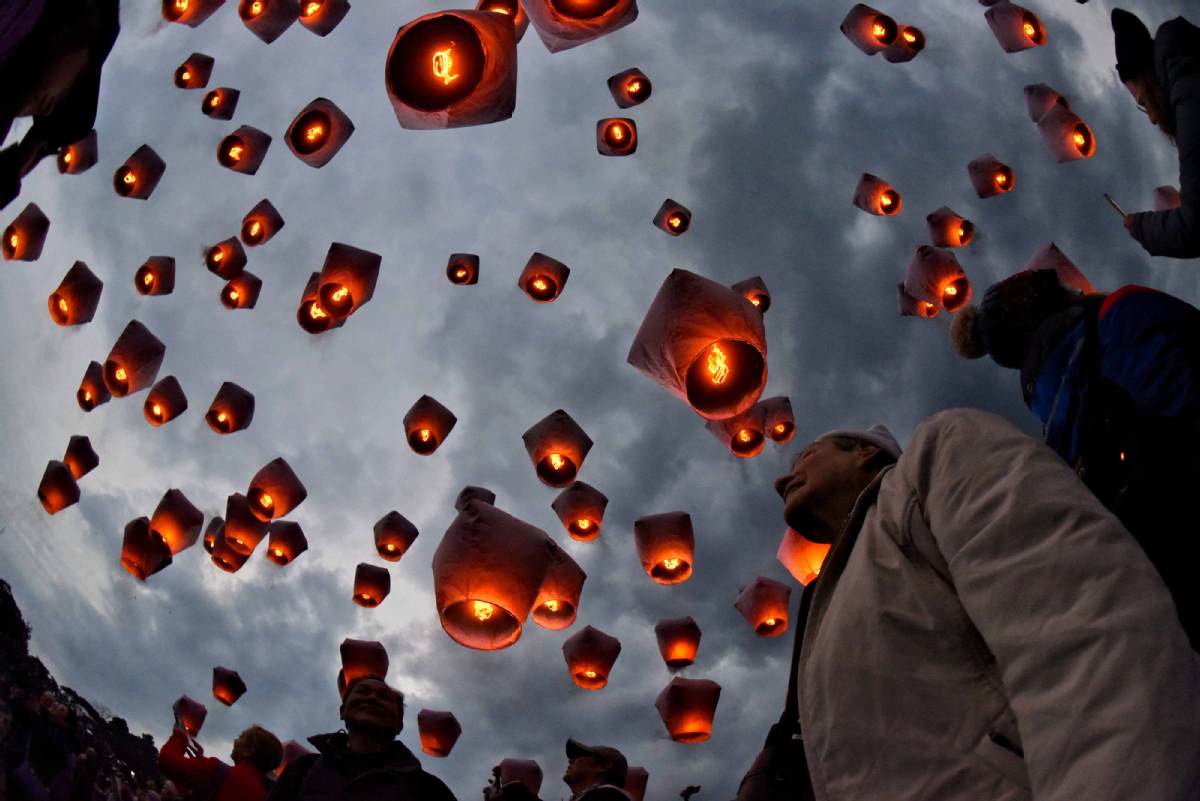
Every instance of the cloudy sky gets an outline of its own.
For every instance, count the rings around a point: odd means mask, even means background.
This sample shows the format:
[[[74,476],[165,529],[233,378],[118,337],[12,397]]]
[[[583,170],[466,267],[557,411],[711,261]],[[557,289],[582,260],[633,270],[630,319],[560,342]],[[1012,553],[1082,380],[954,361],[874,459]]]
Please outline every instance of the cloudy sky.
[[[1194,266],[1145,256],[1100,197],[1108,190],[1130,211],[1150,207],[1153,187],[1178,181],[1176,152],[1133,106],[1114,74],[1108,3],[1030,2],[1049,30],[1049,46],[1013,55],[1002,53],[975,2],[946,0],[875,5],[926,32],[928,49],[909,65],[866,57],[837,31],[850,2],[647,0],[635,24],[583,47],[550,56],[531,28],[521,44],[517,113],[503,124],[447,131],[402,131],[383,90],[384,57],[398,27],[440,5],[416,0],[358,0],[343,24],[324,40],[296,25],[269,47],[244,29],[232,1],[198,29],[160,23],[155,2],[125,3],[122,33],[103,73],[99,165],[81,176],[60,176],[48,159],[3,214],[4,223],[32,200],[53,220],[41,260],[0,268],[0,337],[4,350],[0,426],[0,568],[33,626],[33,647],[58,678],[162,742],[178,695],[207,699],[211,711],[201,741],[216,754],[253,721],[295,740],[337,728],[338,645],[346,636],[384,641],[410,710],[403,739],[416,750],[416,710],[452,709],[465,731],[448,760],[423,759],[462,799],[474,798],[501,757],[537,758],[546,772],[543,798],[564,798],[565,739],[612,744],[650,771],[649,798],[667,799],[692,782],[710,799],[730,798],[784,702],[788,639],[759,640],[732,606],[739,587],[759,575],[792,581],[774,557],[784,525],[770,483],[802,442],[835,426],[887,422],[903,442],[929,413],[960,404],[992,409],[1038,431],[1021,402],[1016,376],[989,361],[963,362],[947,346],[947,321],[898,317],[894,292],[915,247],[927,241],[924,214],[946,204],[977,222],[977,241],[958,255],[978,291],[1016,270],[1052,239],[1103,289],[1142,283],[1200,302]],[[588,572],[578,620],[619,637],[624,649],[603,692],[573,686],[560,651],[566,635],[530,625],[514,648],[490,654],[463,649],[441,631],[434,606],[430,560],[466,483],[494,488],[500,507],[552,533]],[[770,286],[768,394],[789,394],[797,413],[798,439],[747,462],[733,458],[686,407],[624,363],[628,347],[659,283],[676,266],[728,283],[759,273]],[[306,530],[311,550],[282,570],[257,553],[236,576],[215,569],[199,546],[142,585],[117,564],[124,523],[152,511],[165,489],[178,487],[210,517],[268,460],[285,456],[310,490],[292,517]],[[555,408],[565,408],[596,441],[579,476],[610,496],[603,537],[592,544],[567,540],[523,449],[520,433]],[[81,413],[73,396],[88,361],[103,357],[129,319],[139,319],[168,345],[161,376],[177,375],[192,408],[162,429],[145,425],[139,395]],[[670,742],[652,703],[670,677],[656,652],[654,622],[691,614],[704,631],[698,662],[684,675],[716,679],[724,688],[711,741],[687,746]],[[376,296],[342,329],[313,339],[294,323],[300,289],[335,240],[383,254]],[[226,312],[200,254],[205,245],[236,234],[243,214],[265,196],[282,212],[287,227],[249,259],[264,288],[254,311]],[[678,509],[691,513],[698,538],[695,577],[679,587],[657,586],[641,570],[632,541],[635,518]],[[1096,158],[1057,166],[1026,115],[1022,87],[1039,81],[1059,89],[1097,133]],[[375,611],[350,602],[355,564],[375,562],[370,526],[392,508],[414,521],[421,537],[392,572],[393,594]],[[335,100],[358,128],[328,166],[314,171],[289,154],[281,136],[295,113],[318,95]],[[653,98],[628,113],[639,123],[640,147],[632,158],[601,158],[594,149],[595,120],[617,113],[604,79],[636,65],[654,80]],[[88,434],[101,457],[77,506],[48,518],[34,496],[46,460],[60,457],[71,434]],[[45,299],[77,258],[106,282],[94,322],[62,330],[47,317]],[[193,50],[216,57],[211,83],[242,90],[235,120],[220,123],[200,115],[201,92],[175,89],[171,72]],[[419,395],[432,394],[458,415],[458,426],[434,457],[416,457],[405,444],[400,419]],[[111,172],[141,143],[152,144],[169,166],[149,203],[117,198]],[[239,382],[258,397],[253,426],[228,438],[211,433],[201,413],[223,380]],[[213,157],[219,138],[246,123],[276,137],[256,177],[229,173]],[[552,305],[533,304],[514,285],[532,251],[557,257],[573,269],[563,296]],[[1012,195],[978,201],[964,165],[987,150],[1013,166],[1019,183]],[[849,203],[862,171],[889,179],[904,195],[897,218],[869,217]],[[132,288],[134,270],[150,255],[174,255],[179,267],[174,295],[142,299]],[[250,691],[230,710],[210,700],[211,667],[219,664],[240,670]],[[666,196],[693,209],[692,230],[673,239],[649,223]],[[450,286],[443,275],[449,252],[479,253],[482,281],[470,289]],[[1185,0],[1125,3],[1153,27],[1184,10]]]

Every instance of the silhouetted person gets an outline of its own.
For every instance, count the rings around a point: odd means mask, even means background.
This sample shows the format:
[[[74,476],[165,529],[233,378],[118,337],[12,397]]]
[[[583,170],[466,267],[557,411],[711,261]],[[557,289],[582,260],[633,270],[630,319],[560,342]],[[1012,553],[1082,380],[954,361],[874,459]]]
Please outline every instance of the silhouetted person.
[[[628,768],[626,759],[619,750],[606,746],[587,746],[574,739],[568,739],[566,746],[568,761],[563,780],[572,791],[571,801],[630,801],[630,797],[624,790]]]
[[[171,736],[160,749],[158,763],[163,774],[198,798],[211,798],[215,801],[262,801],[267,798],[272,783],[267,774],[276,769],[282,760],[282,745],[274,734],[257,725],[249,727],[234,740],[230,756],[233,765],[229,765],[214,757],[205,757],[199,745],[187,735],[177,716]]]
[[[685,801],[690,801],[691,797],[701,791],[701,786],[697,785],[690,785],[680,792],[681,798]]]

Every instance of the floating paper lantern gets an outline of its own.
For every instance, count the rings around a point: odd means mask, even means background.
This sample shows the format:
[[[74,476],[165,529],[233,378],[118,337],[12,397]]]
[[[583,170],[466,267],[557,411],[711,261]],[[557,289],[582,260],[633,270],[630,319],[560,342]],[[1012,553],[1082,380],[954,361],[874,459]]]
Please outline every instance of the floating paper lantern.
[[[419,532],[413,524],[398,512],[393,510],[382,517],[375,525],[373,530],[375,547],[380,557],[391,563],[400,560],[410,547],[417,537]]]
[[[80,495],[80,491],[69,467],[61,461],[51,460],[47,465],[37,490],[37,496],[43,507],[48,514],[53,515],[78,502]]]
[[[792,407],[789,398],[783,395],[761,400],[759,404],[764,418],[764,429],[767,435],[778,444],[783,444],[789,442],[795,434],[795,423]]]
[[[92,129],[84,138],[59,149],[56,161],[60,174],[76,175],[85,172],[98,162],[98,143],[96,130]]]
[[[271,142],[271,136],[251,126],[244,125],[222,139],[217,149],[217,160],[220,165],[238,173],[251,175],[255,174],[265,157]]]
[[[230,434],[247,428],[253,420],[255,401],[253,394],[233,382],[223,382],[205,416],[206,421],[211,429],[218,434]]]
[[[276,458],[259,470],[252,479],[246,494],[252,514],[262,522],[268,522],[286,515],[297,507],[307,496],[307,489],[284,458]]]
[[[668,197],[662,204],[653,219],[653,225],[673,236],[680,236],[690,228],[691,214],[690,210]]]
[[[806,585],[817,578],[830,547],[829,543],[817,543],[807,539],[789,528],[785,533],[776,553],[777,558],[799,583]]]
[[[607,82],[609,90],[619,108],[629,108],[645,102],[650,96],[652,92],[652,83],[645,73],[637,68],[631,68],[610,77]]]
[[[660,653],[667,667],[673,670],[678,670],[694,663],[701,639],[701,630],[691,616],[681,618],[660,620],[655,626],[655,633]]]
[[[633,801],[644,801],[646,789],[648,784],[648,772],[644,767],[638,766],[632,766],[627,769],[625,782],[623,788]]]
[[[257,518],[253,513],[250,502],[245,496],[239,493],[228,495],[223,531],[223,540],[235,553],[248,557],[268,532],[268,525]]]
[[[238,12],[245,26],[261,40],[269,45],[299,18],[300,8],[296,0],[239,0]]]
[[[771,297],[768,289],[761,276],[755,276],[734,284],[731,288],[751,303],[761,313],[765,313],[771,306]]]
[[[1039,250],[1025,267],[1024,271],[1034,271],[1046,269],[1053,269],[1057,274],[1059,280],[1062,285],[1084,294],[1095,294],[1097,290],[1076,265],[1059,249],[1055,243],[1051,242]]]
[[[518,278],[517,285],[532,299],[541,303],[550,303],[557,299],[563,290],[570,274],[570,269],[563,263],[536,251],[528,261]]]
[[[370,677],[385,680],[389,669],[389,656],[384,646],[376,641],[368,641],[347,638],[339,645],[342,665],[341,674],[347,685],[361,678]]]
[[[161,426],[181,415],[186,410],[188,405],[186,397],[178,380],[175,376],[167,376],[156,383],[151,389],[144,403],[143,410],[144,416],[148,423],[155,427]]]
[[[520,782],[537,798],[543,779],[543,772],[536,761],[523,759],[505,758],[499,764],[501,786],[513,782]]]
[[[361,562],[356,568],[353,599],[355,603],[366,608],[375,608],[385,599],[390,592],[391,584],[389,571],[384,567],[376,566]]]
[[[986,153],[970,162],[968,166],[969,176],[973,187],[980,198],[987,198],[1010,192],[1015,187],[1016,179],[1014,172],[1009,166],[999,161],[991,153]]]
[[[243,244],[253,247],[266,243],[285,225],[282,217],[268,199],[263,199],[248,212],[243,219],[240,231],[240,239]]]
[[[614,157],[631,155],[636,152],[638,141],[636,123],[631,118],[605,118],[597,121],[596,132],[597,150],[601,155]]]
[[[162,15],[165,21],[184,24],[194,28],[201,24],[223,4],[226,0],[162,0]]]
[[[906,279],[897,287],[901,316],[935,317],[940,310],[955,313],[969,302],[972,292],[971,285],[954,254],[947,250],[927,245],[918,246],[909,266]]]
[[[903,205],[901,195],[886,181],[874,175],[864,172],[858,182],[852,204],[864,211],[877,216],[891,216],[899,213]]]
[[[175,281],[175,258],[164,256],[152,256],[135,272],[134,281],[134,287],[139,294],[146,296],[166,295],[173,292]]]
[[[230,87],[218,87],[206,93],[202,101],[201,110],[203,114],[213,119],[222,120],[230,120],[234,116],[240,96],[240,91]]]
[[[543,531],[479,500],[467,502],[448,529],[434,554],[432,562],[436,603],[442,627],[452,639],[467,647],[480,650],[497,650],[510,646],[519,639],[526,618],[536,602],[539,590],[552,563],[554,553],[549,539]]]
[[[88,437],[81,435],[74,435],[70,439],[62,461],[67,467],[73,478],[77,481],[100,464],[100,460],[92,446]]]
[[[1156,211],[1167,211],[1179,208],[1182,204],[1182,199],[1179,190],[1174,187],[1169,185],[1157,187],[1154,191],[1154,207]]]
[[[283,746],[283,755],[280,765],[276,771],[276,776],[282,776],[288,765],[295,763],[303,757],[314,753],[296,740],[288,740]]]
[[[153,384],[165,354],[165,345],[159,340],[140,322],[134,320],[129,322],[113,346],[104,363],[103,370],[104,383],[113,396],[122,397],[136,392]]]
[[[517,0],[479,0],[475,10],[501,15],[509,19],[514,27],[515,42],[520,42],[528,28],[529,20],[521,2]]]
[[[145,200],[150,197],[165,172],[166,164],[149,145],[143,144],[115,171],[113,178],[114,189],[119,196],[128,198]]]
[[[290,563],[308,548],[307,540],[300,525],[294,522],[277,520],[270,524],[267,551],[267,558],[273,563],[279,566],[285,566]]]
[[[174,72],[173,80],[176,87],[187,90],[197,89],[206,87],[212,72],[215,60],[211,57],[201,53],[192,53]]]
[[[671,738],[677,742],[688,744],[702,742],[709,739],[721,690],[721,686],[712,680],[675,677],[657,697],[655,704]]]
[[[884,59],[892,63],[904,63],[912,60],[925,48],[926,40],[922,31],[914,26],[901,25],[898,34],[892,44],[885,48],[882,52]]]
[[[584,430],[563,409],[557,409],[530,428],[521,436],[539,479],[546,485],[557,488],[565,487],[573,481],[593,443]]]
[[[200,536],[204,518],[203,513],[189,501],[181,490],[172,488],[165,493],[155,510],[149,524],[150,533],[166,545],[173,556],[195,544]]]
[[[217,516],[210,519],[209,523],[205,530],[202,542],[205,551],[212,555],[218,543],[224,541],[224,518]]]
[[[88,412],[111,399],[111,395],[103,379],[103,369],[99,362],[93,361],[89,363],[76,395],[77,403],[83,411]]]
[[[484,504],[491,505],[495,504],[496,496],[494,492],[485,488],[476,486],[468,485],[463,488],[456,498],[454,506],[456,511],[462,512],[471,501],[477,501]]]
[[[160,571],[172,563],[172,554],[167,544],[151,532],[149,520],[145,517],[140,517],[127,524],[124,530],[120,561],[123,568],[140,581],[144,581],[150,576]]]
[[[317,98],[308,104],[294,119],[288,129],[285,139],[290,151],[303,162],[314,168],[322,167],[331,160],[346,142],[354,130],[354,125],[347,115],[330,100],[323,98]]]
[[[447,264],[446,273],[448,280],[454,285],[473,285],[478,283],[480,260],[478,255],[461,253],[455,253],[450,256]]]
[[[242,568],[249,558],[249,554],[240,553],[233,549],[229,542],[222,538],[215,543],[211,555],[211,562],[224,571],[230,573],[235,573]]]
[[[678,584],[687,580],[693,572],[694,552],[694,534],[690,516],[685,512],[680,511],[647,516],[637,519],[634,526],[637,551],[644,570],[655,582],[666,585]]]
[[[207,716],[207,709],[203,704],[185,695],[178,699],[172,707],[173,711],[188,735],[194,738],[198,735]]]
[[[895,42],[899,34],[899,27],[892,18],[862,3],[854,5],[840,25],[841,32],[857,47],[869,56],[884,50]]]
[[[765,416],[760,405],[756,405],[742,414],[720,420],[708,420],[705,427],[736,456],[740,458],[753,458],[762,452],[766,441],[765,424]]]
[[[951,248],[962,247],[970,244],[973,239],[975,228],[974,224],[948,207],[943,206],[926,216],[929,233],[932,242],[936,247]]]
[[[318,295],[322,309],[336,320],[344,320],[372,298],[377,282],[381,263],[380,255],[344,244],[335,242],[330,245],[321,273]]]
[[[236,671],[219,666],[213,669],[213,694],[216,699],[226,706],[232,706],[246,692],[247,688],[244,682]]]
[[[628,363],[691,405],[696,412],[707,419],[719,419],[741,413],[752,406],[761,394],[767,378],[766,343],[762,315],[737,292],[693,273],[676,268],[665,280],[645,316],[627,357]]]
[[[418,730],[423,753],[434,757],[443,758],[449,755],[460,736],[462,731],[460,724],[451,712],[423,709],[418,712]]]
[[[229,310],[246,309],[254,308],[261,290],[262,280],[247,270],[244,270],[227,282],[219,293],[219,298],[223,306]]]
[[[50,221],[35,203],[29,203],[15,219],[5,228],[0,250],[6,260],[34,261],[40,257],[48,231]]]
[[[580,541],[591,541],[599,536],[608,499],[604,494],[590,485],[580,481],[575,481],[558,495],[551,505],[571,538]]]
[[[613,32],[632,23],[638,16],[637,0],[523,0],[522,4],[540,38],[549,52],[555,53],[581,45]]]
[[[1062,105],[1055,105],[1041,117],[1037,125],[1044,141],[1058,163],[1090,158],[1095,155],[1096,147],[1095,136],[1090,127],[1075,113]]]
[[[317,35],[323,37],[327,35],[337,26],[350,10],[350,3],[346,0],[300,0],[299,15],[299,21],[306,28]]]
[[[515,107],[517,67],[515,30],[511,21],[502,15],[483,11],[440,11],[422,16],[399,29],[388,53],[385,71],[386,90],[400,125],[409,129],[441,129],[493,123],[510,118]]]
[[[1006,0],[991,6],[985,14],[988,23],[997,41],[1005,52],[1014,53],[1044,45],[1047,41],[1047,33],[1039,18],[1029,10]]]
[[[430,455],[439,447],[457,423],[457,417],[447,408],[430,396],[424,394],[410,408],[403,418],[403,425],[408,443],[413,451],[420,455]]]
[[[741,589],[734,606],[754,629],[758,636],[768,638],[780,636],[788,630],[789,609],[791,590],[788,585],[768,578],[759,577]]]
[[[57,324],[64,327],[84,324],[92,320],[99,303],[104,283],[81,261],[76,261],[68,271],[56,289],[48,298],[48,309],[51,319]]]
[[[606,686],[612,668],[621,651],[620,642],[615,638],[589,625],[582,629],[563,643],[562,650],[571,676],[576,685],[589,690],[599,690]]]
[[[306,284],[297,313],[297,322],[306,332],[315,335],[330,329],[340,327],[345,324],[345,318],[335,320],[322,306],[319,299],[320,273],[313,272]]]
[[[553,553],[551,565],[539,590],[532,614],[535,623],[544,628],[552,630],[561,630],[570,626],[575,620],[581,594],[587,575],[567,552],[551,541]]]
[[[1025,85],[1024,90],[1028,113],[1032,122],[1038,123],[1046,113],[1056,106],[1061,106],[1069,109],[1069,101],[1058,92],[1045,83]]]

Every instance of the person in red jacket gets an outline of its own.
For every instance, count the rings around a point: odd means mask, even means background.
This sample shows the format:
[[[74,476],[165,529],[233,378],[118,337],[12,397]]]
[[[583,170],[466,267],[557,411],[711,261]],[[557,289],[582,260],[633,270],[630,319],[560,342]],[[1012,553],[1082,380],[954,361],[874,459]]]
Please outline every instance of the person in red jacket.
[[[273,784],[267,774],[279,766],[283,755],[283,749],[278,737],[258,725],[250,726],[235,739],[231,753],[232,767],[214,757],[205,757],[199,745],[188,736],[177,719],[171,736],[161,749],[159,755],[159,767],[165,775],[180,786],[189,790],[197,797],[208,797],[218,801],[265,801]]]

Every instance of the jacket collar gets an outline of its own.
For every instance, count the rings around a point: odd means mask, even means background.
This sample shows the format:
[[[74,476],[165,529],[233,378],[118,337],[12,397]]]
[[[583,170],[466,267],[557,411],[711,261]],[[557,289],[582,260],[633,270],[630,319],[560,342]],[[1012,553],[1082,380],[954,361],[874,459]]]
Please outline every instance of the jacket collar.
[[[343,729],[337,732],[315,735],[307,739],[322,756],[334,762],[339,768],[357,772],[369,769],[383,769],[402,772],[410,772],[420,770],[420,763],[410,750],[401,741],[393,741],[387,750],[378,753],[366,754],[357,754],[350,751],[348,734]]]

